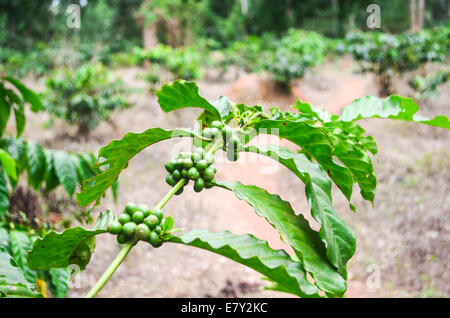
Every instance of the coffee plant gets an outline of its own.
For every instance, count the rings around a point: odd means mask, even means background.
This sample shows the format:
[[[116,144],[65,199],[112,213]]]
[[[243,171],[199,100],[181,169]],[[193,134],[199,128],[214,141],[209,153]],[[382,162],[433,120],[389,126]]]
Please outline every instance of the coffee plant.
[[[415,97],[419,99],[434,99],[437,95],[437,90],[439,86],[445,84],[449,80],[450,76],[450,72],[441,71],[429,74],[425,76],[417,75],[412,78],[408,83],[411,88],[415,91]]]
[[[78,128],[78,135],[85,138],[89,135],[90,131],[96,127],[102,120],[108,120],[112,112],[117,109],[122,109],[130,106],[127,100],[128,93],[120,80],[112,81],[109,73],[105,67],[101,64],[86,64],[76,70],[65,69],[55,71],[46,81],[47,90],[45,94],[45,108],[51,114],[64,120],[70,124],[75,124]]]
[[[408,33],[393,35],[373,32],[353,34],[348,36],[347,41],[350,53],[353,55],[354,59],[360,63],[361,72],[368,72],[373,73],[376,77],[379,92],[380,96],[386,96],[391,94],[393,89],[392,84],[395,77],[410,71],[416,70],[429,62],[443,62],[446,60],[448,48],[448,38],[442,37],[442,35],[435,31],[424,31],[420,33]]]
[[[200,96],[196,83],[180,80],[163,85],[156,93],[162,111],[167,112],[189,107],[196,107],[203,110],[199,118],[202,122],[201,130],[150,128],[142,133],[130,133],[99,150],[98,173],[83,183],[77,199],[80,206],[98,204],[105,191],[114,183],[133,157],[146,148],[158,142],[174,138],[192,138],[193,147],[191,152],[182,152],[164,165],[169,175],[166,180],[170,187],[166,195],[151,209],[144,205],[127,204],[119,218],[110,211],[102,212],[92,228],[76,227],[60,232],[51,231],[41,238],[37,238],[27,256],[27,265],[31,270],[44,271],[76,264],[82,271],[87,266],[95,247],[95,236],[110,232],[124,246],[106,271],[88,293],[87,297],[95,297],[108,281],[132,248],[140,243],[162,248],[168,243],[192,246],[224,256],[255,270],[265,276],[270,283],[266,288],[303,297],[343,297],[347,287],[347,263],[354,255],[356,244],[355,234],[333,208],[331,192],[333,182],[349,201],[351,209],[356,210],[351,201],[354,183],[358,183],[362,198],[373,203],[377,181],[370,154],[377,154],[377,144],[355,121],[368,118],[385,118],[414,122],[450,130],[450,119],[442,115],[430,119],[417,114],[418,106],[412,99],[394,95],[383,99],[371,96],[359,98],[345,108],[339,117],[300,100],[294,107],[296,112],[282,111],[274,107],[268,114],[261,107],[234,103],[223,97],[211,102]],[[214,186],[234,193],[237,198],[246,202],[279,233],[283,241],[294,249],[292,256],[281,250],[274,250],[265,242],[252,235],[235,235],[227,231],[216,233],[205,230],[194,230],[178,236],[172,228],[174,223],[170,216],[164,217],[163,207],[176,194],[181,194],[183,187],[192,181],[197,192]],[[255,153],[272,158],[295,174],[305,186],[305,195],[309,204],[312,218],[321,225],[318,231],[312,229],[303,213],[297,214],[289,203],[280,197],[254,185],[247,185],[238,181],[215,180],[214,155],[217,151],[226,151],[228,160],[235,161],[242,152]],[[25,271],[9,262],[0,282],[7,287],[5,294],[14,286],[23,287],[24,297],[37,288],[23,284]],[[298,148],[294,151],[277,145],[249,144],[259,133],[274,134],[295,144]]]
[[[152,64],[156,64],[165,69],[175,78],[179,78],[187,80],[200,79],[203,75],[201,64],[202,60],[202,55],[194,47],[174,48],[159,43],[156,47],[148,50],[137,48],[134,51],[135,57],[138,63],[142,63],[146,60],[150,61]]]

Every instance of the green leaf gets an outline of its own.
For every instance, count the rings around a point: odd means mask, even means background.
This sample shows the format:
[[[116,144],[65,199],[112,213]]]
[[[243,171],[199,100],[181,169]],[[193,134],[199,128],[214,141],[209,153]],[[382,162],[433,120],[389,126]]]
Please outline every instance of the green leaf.
[[[17,180],[16,164],[15,160],[4,150],[0,148],[0,160],[1,166],[8,175],[10,177]]]
[[[335,156],[350,170],[355,181],[358,183],[361,190],[360,192],[363,198],[373,203],[375,195],[377,182],[375,171],[370,157],[367,152],[367,142],[373,142],[373,143],[369,145],[373,151],[373,145],[374,141],[369,139],[363,140],[360,139],[361,136],[355,135],[350,135],[346,128],[352,124],[356,125],[352,122],[343,122],[338,121],[326,124],[329,131],[329,136],[332,140],[335,148],[333,154]],[[354,131],[357,127],[353,127]],[[375,152],[376,150],[376,143],[375,145]]]
[[[347,168],[342,166],[335,162],[333,158],[334,146],[325,129],[321,127],[316,127],[309,123],[304,121],[278,120],[263,120],[255,124],[255,128],[259,131],[262,129],[267,129],[267,133],[279,135],[281,137],[289,140],[299,146],[306,152],[313,157],[337,185],[349,201],[350,200],[354,181],[352,174]]]
[[[194,230],[179,237],[172,237],[168,242],[179,243],[204,249],[226,257],[237,262],[253,269],[285,287],[285,291],[302,297],[317,297],[317,289],[307,280],[305,271],[300,263],[292,261],[288,254],[282,250],[274,250],[268,246],[267,242],[259,239],[250,234],[240,236],[234,235],[229,232],[214,233],[204,230]]]
[[[26,167],[26,144],[21,138],[17,138],[12,136],[9,136],[3,139],[2,138],[2,143],[1,147],[7,152],[8,152],[15,161],[19,175]]]
[[[70,154],[62,151],[53,151],[53,164],[55,172],[59,182],[64,188],[68,193],[71,197],[74,194],[78,180],[77,173]]]
[[[346,262],[353,256],[356,246],[356,241],[354,233],[348,225],[341,219],[332,206],[332,199],[331,192],[332,184],[330,179],[317,164],[313,163],[303,154],[297,154],[292,152],[288,149],[272,145],[271,146],[255,145],[247,148],[246,151],[253,152],[268,156],[281,163],[299,177],[305,185],[306,196],[311,209],[311,214],[315,220],[321,224],[319,235],[322,241],[326,246],[328,259],[338,270],[343,277],[346,277]]]
[[[306,102],[304,102],[300,100],[299,99],[294,107],[301,112],[312,116],[316,119],[323,122],[329,122],[337,119],[338,117],[339,116],[329,113],[327,110],[316,107]]]
[[[92,229],[87,229],[80,227],[70,228],[61,233],[53,231],[49,232],[42,238],[36,240],[31,251],[28,255],[28,266],[32,269],[48,270],[52,268],[66,268],[71,264],[75,264],[79,265],[82,271],[89,261],[95,245],[95,236],[107,232],[107,226],[116,219],[115,215],[109,210],[104,213],[101,213],[96,223]]]
[[[26,124],[25,111],[23,103],[21,103],[14,107],[13,108],[15,117],[17,133],[17,137],[19,137],[23,134],[25,127]]]
[[[4,220],[8,209],[10,204],[9,197],[9,192],[7,184],[7,179],[5,175],[4,170],[0,169],[0,220]]]
[[[217,119],[221,119],[221,114],[219,109],[200,96],[198,87],[196,83],[182,80],[177,80],[163,85],[160,89],[156,91],[156,95],[158,98],[158,102],[164,112],[168,112],[182,108],[193,107],[201,108],[206,110],[216,117]]]
[[[163,233],[167,233],[168,232],[173,228],[174,222],[173,218],[170,216],[169,216],[165,218],[165,221],[163,225]]]
[[[6,95],[3,83],[0,83],[0,132],[2,132],[6,129],[7,123],[9,119],[11,111],[11,106],[7,101],[5,97]]]
[[[60,184],[57,176],[55,170],[53,162],[53,151],[46,149],[44,149],[46,160],[45,184],[45,189],[44,193],[47,194],[54,189]]]
[[[231,104],[230,100],[226,97],[225,96],[221,96],[218,100],[211,102],[211,106],[212,105],[217,109],[220,114],[221,118],[223,122],[227,123],[232,119]],[[206,126],[210,126],[210,125],[213,121],[217,120],[216,116],[211,114],[209,111],[206,110],[202,112],[202,113],[198,118],[197,120],[201,121],[203,125],[202,129]]]
[[[8,76],[8,77],[3,78],[7,81],[14,85],[20,92],[21,93],[24,100],[31,104],[31,109],[33,112],[37,112],[44,109],[44,107],[40,99],[36,93],[29,89],[18,80]]]
[[[54,297],[59,298],[65,298],[69,289],[69,281],[71,274],[69,270],[64,268],[53,268],[48,271],[50,278],[48,284],[51,292]]]
[[[100,149],[98,157],[106,159],[96,165],[105,168],[95,176],[87,180],[82,184],[81,193],[77,193],[77,200],[80,206],[85,206],[93,202],[97,204],[105,192],[117,179],[122,170],[126,168],[130,159],[131,159],[141,151],[147,147],[157,142],[174,137],[195,136],[195,134],[191,131],[181,129],[171,130],[167,130],[160,128],[151,128],[142,133],[129,133],[120,140],[114,140],[108,145]]]
[[[35,291],[35,287],[26,280],[23,271],[18,267],[17,263],[13,257],[4,248],[0,247],[0,295],[6,295],[6,297],[41,297],[41,295]]]
[[[393,95],[386,98],[380,98],[372,96],[368,96],[357,99],[351,104],[345,107],[340,116],[340,120],[345,121],[353,121],[365,118],[384,118],[397,119],[416,122],[447,129],[450,129],[450,121],[448,117],[440,115],[432,119],[429,119],[420,115],[416,114],[419,109],[418,105],[410,98],[408,98],[396,95]]]
[[[32,246],[32,242],[28,234],[24,232],[20,231],[15,231],[13,230],[9,232],[10,243],[10,247],[12,254],[18,265],[21,269],[26,279],[29,283],[35,284],[38,277],[37,273],[29,268],[27,264],[27,260],[26,257],[27,253],[31,250]]]
[[[95,174],[90,164],[86,161],[82,155],[78,155],[72,154],[71,156],[73,161],[77,172],[79,183],[81,183],[86,180],[95,176]]]
[[[296,215],[289,203],[281,199],[278,195],[270,194],[265,190],[253,185],[244,185],[238,182],[218,182],[217,185],[234,192],[237,198],[245,201],[254,208],[255,212],[260,216],[265,218],[278,232],[283,240],[293,248],[303,265],[305,269],[314,279],[317,286],[328,294],[333,294],[338,296],[342,296],[346,289],[346,283],[343,278],[330,263],[327,258],[325,246],[321,240],[318,233],[311,229],[308,222],[302,214]]]
[[[31,187],[37,191],[39,190],[41,185],[44,180],[46,169],[46,157],[44,152],[41,146],[31,140],[26,146],[27,167],[28,179]]]

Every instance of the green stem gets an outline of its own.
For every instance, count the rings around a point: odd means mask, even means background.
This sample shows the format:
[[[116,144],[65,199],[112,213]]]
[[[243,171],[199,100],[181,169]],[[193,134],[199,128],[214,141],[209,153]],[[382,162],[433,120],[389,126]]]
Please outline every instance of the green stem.
[[[123,248],[121,249],[119,253],[101,277],[97,282],[91,289],[85,298],[94,298],[98,293],[105,285],[123,261],[130,251],[135,244],[135,242],[129,242],[124,244]]]
[[[162,209],[164,206],[176,192],[185,185],[187,180],[184,178],[183,178],[178,181],[178,182],[165,196],[155,207],[155,209]]]

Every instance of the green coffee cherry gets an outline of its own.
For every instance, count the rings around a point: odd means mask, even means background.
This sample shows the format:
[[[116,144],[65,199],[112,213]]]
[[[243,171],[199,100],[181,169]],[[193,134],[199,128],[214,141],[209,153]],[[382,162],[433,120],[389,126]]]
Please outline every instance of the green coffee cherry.
[[[180,171],[181,170],[175,169],[172,174],[173,179],[178,181],[178,180],[182,178],[182,175]]]
[[[225,141],[226,143],[227,141],[227,140],[231,138],[233,134],[233,129],[229,126],[224,126],[221,130],[221,132]]]
[[[205,136],[207,138],[214,139],[220,135],[220,130],[216,128],[205,128],[202,132],[203,136]]]
[[[119,234],[116,239],[119,244],[123,244],[127,242],[128,238],[125,234],[121,233],[123,234]]]
[[[128,237],[132,236],[137,226],[137,224],[133,222],[129,222],[125,224],[124,225],[122,231],[124,235],[126,235]]]
[[[136,237],[141,240],[146,240],[148,239],[150,235],[150,231],[149,227],[145,224],[140,224],[136,227],[135,231]]]
[[[194,167],[193,167],[188,170],[188,178],[194,180],[199,178],[200,176],[200,174],[198,170]]]
[[[136,205],[133,203],[128,203],[125,207],[124,212],[130,215],[130,216],[138,209]]]
[[[234,150],[238,149],[238,147],[240,143],[240,141],[238,137],[234,136],[229,140],[229,141],[227,145],[227,149],[232,148],[232,150]]]
[[[161,241],[157,233],[153,231],[151,231],[149,236],[148,241],[152,246],[154,246],[160,243]]]
[[[120,234],[122,230],[122,225],[120,222],[116,221],[113,221],[108,227],[108,229],[109,233],[114,234]]]
[[[193,163],[198,163],[201,159],[202,161],[203,155],[203,154],[199,152],[194,152],[193,154],[192,152],[191,161],[192,159]]]
[[[207,182],[210,181],[212,181],[214,178],[214,174],[215,176],[214,170],[210,167],[209,167],[203,171],[203,180]]]
[[[125,224],[131,221],[131,216],[128,214],[121,214],[118,219],[120,223],[124,225]]]
[[[204,157],[204,158],[208,164],[209,165],[210,165],[214,163],[214,156],[211,154],[210,153],[206,153]]]
[[[158,235],[162,233],[162,227],[158,225],[154,228],[156,229],[154,230]]]
[[[172,185],[172,187],[176,185],[177,181],[177,180],[174,179],[172,175],[173,174],[169,174],[166,178],[166,183],[168,183],[171,187]]]
[[[185,158],[184,160],[184,164],[183,168],[186,169],[187,169],[191,168],[194,164],[191,158]]]
[[[144,218],[150,215],[150,209],[147,205],[143,204],[142,204],[138,206],[139,210],[144,214]]]
[[[195,148],[194,153],[196,153],[200,155],[201,157],[202,158],[203,158],[205,154],[205,150],[203,148],[199,147],[197,148]]]
[[[142,223],[142,220],[143,222],[145,215],[144,217],[144,213],[140,211],[136,211],[133,215],[132,217],[132,221],[137,224]]]
[[[195,166],[197,170],[201,171],[205,170],[208,166],[208,162],[205,160],[203,159],[201,160],[195,164]]]
[[[176,166],[176,160],[174,159],[170,159],[165,165],[166,170],[170,173],[171,173],[175,170]]]
[[[144,221],[144,225],[145,224],[150,228],[148,229],[152,230],[158,225],[160,221],[157,216],[153,215],[149,215]]]
[[[157,217],[159,221],[161,221],[163,217],[163,211],[159,209],[155,209],[151,211],[151,215],[153,215]]]
[[[182,169],[181,174],[183,178],[187,178],[188,170],[186,169]]]
[[[184,158],[178,158],[176,161],[175,167],[177,168],[175,169],[181,169],[179,170],[183,169],[184,165]]]
[[[195,192],[199,192],[204,188],[205,184],[203,179],[201,178],[199,178],[195,180],[194,186],[194,190]]]

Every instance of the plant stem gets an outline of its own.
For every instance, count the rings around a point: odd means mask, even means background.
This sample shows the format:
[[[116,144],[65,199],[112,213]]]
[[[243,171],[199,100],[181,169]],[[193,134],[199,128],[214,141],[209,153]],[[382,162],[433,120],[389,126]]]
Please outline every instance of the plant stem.
[[[155,207],[155,209],[162,209],[162,208],[170,199],[176,192],[186,184],[186,178],[183,178],[178,181],[178,182],[165,196]]]
[[[89,292],[86,296],[86,298],[94,298],[98,293],[101,290],[111,277],[128,254],[133,246],[135,245],[135,242],[129,242],[125,243],[123,247],[104,273],[94,286],[93,286]]]

